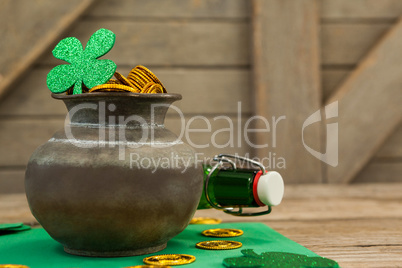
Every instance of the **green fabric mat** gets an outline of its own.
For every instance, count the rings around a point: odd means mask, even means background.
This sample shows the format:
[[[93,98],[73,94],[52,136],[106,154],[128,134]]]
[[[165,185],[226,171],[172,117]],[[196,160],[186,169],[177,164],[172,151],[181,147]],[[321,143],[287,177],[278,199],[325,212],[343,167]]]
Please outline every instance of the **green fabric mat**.
[[[42,228],[34,229],[17,233],[0,235],[0,264],[21,264],[26,265],[32,268],[56,268],[78,267],[85,268],[96,267],[119,268],[143,264],[142,259],[147,256],[162,254],[172,254],[176,253],[192,255],[196,257],[196,262],[184,266],[189,268],[204,267],[224,267],[222,263],[224,258],[231,257],[238,257],[242,256],[240,250],[245,249],[254,249],[256,253],[260,253],[269,251],[286,252],[309,255],[313,257],[318,255],[275,231],[264,224],[260,223],[224,223],[213,225],[190,225],[180,234],[168,242],[167,248],[159,252],[147,255],[131,257],[107,258],[101,258],[83,257],[70,255],[64,252],[62,246],[51,238]],[[195,243],[207,240],[232,240],[242,242],[243,246],[239,249],[227,250],[205,250],[196,248]],[[206,237],[201,235],[201,231],[213,228],[234,228],[244,230],[243,236],[228,238],[220,238]]]

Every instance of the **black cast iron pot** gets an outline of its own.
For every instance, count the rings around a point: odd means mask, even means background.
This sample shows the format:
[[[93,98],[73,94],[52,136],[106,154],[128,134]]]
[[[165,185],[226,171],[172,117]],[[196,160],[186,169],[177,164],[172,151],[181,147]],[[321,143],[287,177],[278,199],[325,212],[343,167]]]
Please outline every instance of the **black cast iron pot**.
[[[27,167],[25,184],[27,197],[32,213],[50,236],[63,245],[66,252],[77,255],[110,257],[148,254],[164,249],[168,240],[184,230],[195,212],[202,190],[203,173],[192,148],[180,141],[177,136],[164,127],[164,118],[170,104],[181,99],[181,95],[175,94],[94,93],[75,95],[51,95],[56,99],[63,100],[67,107],[71,122],[58,132],[47,142],[36,150],[31,157]]]

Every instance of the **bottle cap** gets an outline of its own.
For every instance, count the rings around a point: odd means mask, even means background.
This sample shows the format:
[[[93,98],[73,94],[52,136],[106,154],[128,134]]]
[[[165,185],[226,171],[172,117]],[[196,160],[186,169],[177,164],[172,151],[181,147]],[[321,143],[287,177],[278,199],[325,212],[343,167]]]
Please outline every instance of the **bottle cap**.
[[[274,171],[270,171],[265,174],[260,176],[257,185],[257,191],[258,199],[264,204],[270,206],[276,206],[280,204],[282,200],[284,193],[284,183],[282,177],[278,172]]]

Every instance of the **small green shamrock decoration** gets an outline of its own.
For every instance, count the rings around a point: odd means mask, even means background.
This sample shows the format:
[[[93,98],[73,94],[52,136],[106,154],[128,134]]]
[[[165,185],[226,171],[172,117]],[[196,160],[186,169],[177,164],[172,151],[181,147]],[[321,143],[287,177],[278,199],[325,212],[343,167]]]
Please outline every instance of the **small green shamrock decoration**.
[[[110,51],[115,43],[115,35],[112,31],[102,28],[95,32],[90,38],[84,50],[80,41],[74,37],[69,37],[64,39],[59,42],[52,52],[55,57],[70,63],[57,66],[50,71],[47,76],[47,84],[49,89],[55,93],[61,93],[66,91],[74,85],[73,94],[78,94],[82,93],[82,84],[89,88],[105,83],[112,77],[116,70],[116,65],[113,61],[106,59],[99,60],[97,59]]]
[[[305,255],[291,253],[281,252],[265,252],[259,255],[255,253],[253,249],[246,249],[241,251],[244,256],[231,258],[225,258],[223,262],[224,266],[231,268],[236,268],[245,267],[249,268],[252,267],[287,268],[308,268],[312,267],[317,268],[334,268],[339,267],[338,263],[332,260],[322,257],[309,257]]]
[[[29,230],[32,228],[29,226],[25,225],[22,223],[8,223],[4,224],[0,224],[0,235],[10,234],[23,231]]]

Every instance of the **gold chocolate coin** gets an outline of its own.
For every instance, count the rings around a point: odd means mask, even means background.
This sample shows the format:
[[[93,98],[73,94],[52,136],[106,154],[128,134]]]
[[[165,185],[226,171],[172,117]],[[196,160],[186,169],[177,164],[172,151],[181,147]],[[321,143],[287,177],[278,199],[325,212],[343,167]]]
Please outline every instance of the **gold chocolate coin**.
[[[106,84],[120,84],[122,83],[118,80],[114,79],[108,79],[110,80],[105,83]]]
[[[205,236],[212,237],[232,237],[241,236],[243,233],[243,231],[238,229],[223,229],[220,228],[216,229],[211,229],[205,230],[201,233]]]
[[[66,92],[67,95],[72,95],[73,93],[73,89],[74,87],[73,86],[69,88]]]
[[[144,263],[154,265],[179,265],[188,264],[193,262],[197,259],[194,256],[186,254],[165,254],[161,255],[157,255],[144,258],[143,261]]]
[[[0,268],[29,268],[28,266],[15,264],[0,264]]]
[[[149,69],[144,66],[140,65],[139,65],[134,68],[135,69],[139,70],[156,83],[161,85],[163,89],[163,93],[165,93],[167,92],[166,89],[162,83],[157,77],[156,75],[152,73]]]
[[[225,250],[234,249],[242,247],[242,243],[241,242],[233,241],[219,240],[216,240],[212,241],[206,241],[200,242],[196,244],[196,247],[201,249],[216,250]]]
[[[168,93],[160,81],[150,70],[143,66],[139,65],[131,70],[126,79],[123,75],[116,71],[113,75],[118,79],[110,79],[104,84],[96,86],[90,89],[83,88],[83,92],[121,92],[144,93],[148,93],[152,94],[159,93]],[[67,95],[73,94],[73,86],[67,91]]]
[[[222,222],[222,220],[220,219],[205,217],[194,217],[190,222],[190,224],[218,224]]]
[[[140,89],[144,87],[146,83],[138,77],[131,72],[130,73],[127,78],[128,78],[129,81],[136,87]]]
[[[145,73],[141,71],[136,68],[132,69],[130,73],[135,76],[139,78],[139,79],[145,83],[152,82],[153,82],[155,81],[151,79],[153,78],[148,77]]]
[[[134,87],[134,85],[125,77],[118,72],[116,71],[114,75],[121,84],[126,85],[132,87]]]
[[[153,94],[158,93],[163,93],[163,90],[161,85],[159,84],[155,84],[154,82],[151,86],[150,83],[149,83],[142,89],[141,93],[149,93]]]
[[[125,268],[172,268],[171,266],[161,265],[138,265],[134,266],[124,267]]]
[[[155,84],[154,82],[150,82],[148,83],[142,88],[141,93],[143,93],[147,92],[149,88]]]
[[[89,90],[89,92],[100,91],[127,91],[135,93],[139,93],[139,90],[129,86],[121,84],[103,84],[94,87]]]

